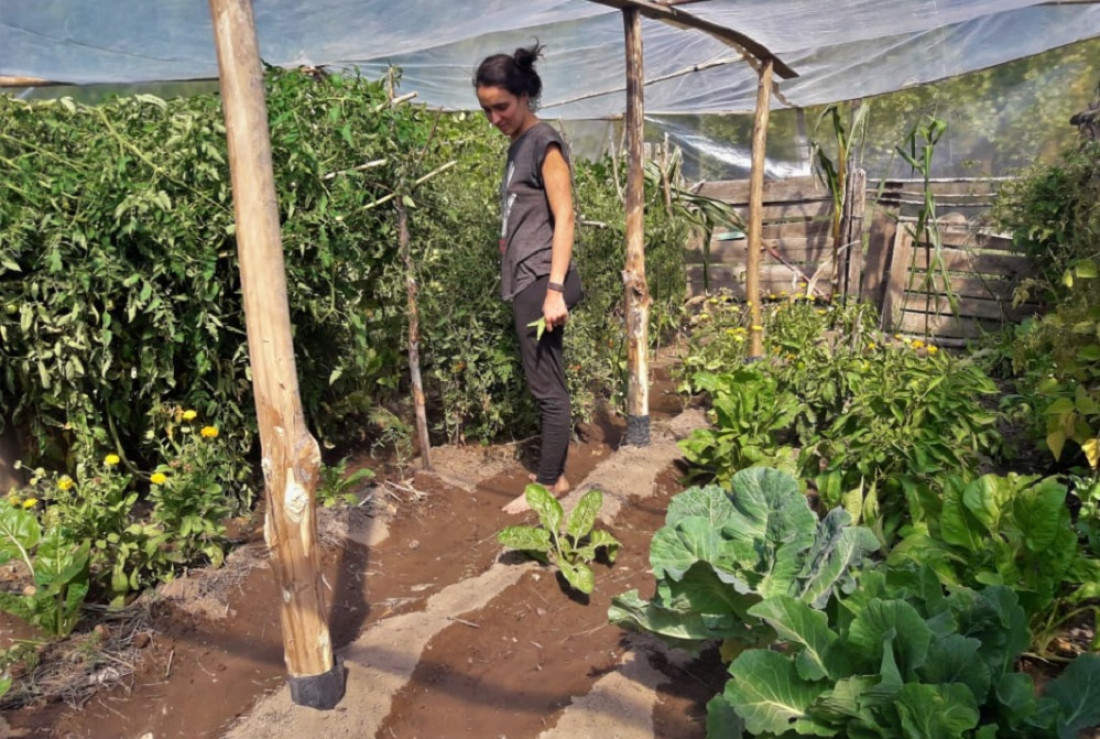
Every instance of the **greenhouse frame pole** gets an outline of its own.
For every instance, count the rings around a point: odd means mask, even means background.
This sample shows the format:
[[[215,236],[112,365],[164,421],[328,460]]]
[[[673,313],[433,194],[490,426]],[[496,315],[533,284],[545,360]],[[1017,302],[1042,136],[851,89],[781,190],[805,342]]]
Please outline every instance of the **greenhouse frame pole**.
[[[645,267],[643,143],[644,129],[644,87],[641,15],[636,7],[622,9],[625,35],[627,106],[625,121],[628,161],[625,204],[626,216],[626,251],[623,275],[624,287],[624,304],[628,358],[627,426],[624,444],[645,447],[650,443],[648,329],[651,298],[648,289]]]
[[[344,695],[346,673],[341,665],[334,664],[325,601],[317,558],[315,490],[321,461],[319,445],[306,426],[300,400],[292,336],[261,61],[250,0],[209,0],[220,74],[220,86],[225,116],[243,300],[260,440],[267,507],[263,534],[271,551],[275,580],[281,594],[279,602],[285,658],[293,703],[320,709],[333,709]]]
[[[773,67],[773,59],[764,59],[759,74],[757,99],[752,138],[752,143],[749,198],[748,248],[746,271],[746,291],[750,309],[751,321],[749,359],[757,359],[763,357],[763,331],[760,292],[760,272],[762,257],[763,194],[767,130],[769,117]]]

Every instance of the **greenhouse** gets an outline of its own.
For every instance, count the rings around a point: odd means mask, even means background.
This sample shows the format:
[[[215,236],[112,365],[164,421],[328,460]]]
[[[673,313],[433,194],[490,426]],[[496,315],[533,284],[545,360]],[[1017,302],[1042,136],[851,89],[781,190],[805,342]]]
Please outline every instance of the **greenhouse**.
[[[1100,7],[1085,1],[534,0],[527,2],[161,0],[141,3],[10,0],[0,11],[0,512],[0,732],[28,736],[729,737],[850,736],[887,737],[1100,736],[1100,86]]]

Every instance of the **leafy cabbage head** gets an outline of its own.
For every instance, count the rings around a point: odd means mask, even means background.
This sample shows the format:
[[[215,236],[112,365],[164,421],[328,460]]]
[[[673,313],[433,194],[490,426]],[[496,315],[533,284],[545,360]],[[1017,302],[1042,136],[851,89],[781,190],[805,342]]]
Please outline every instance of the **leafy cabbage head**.
[[[657,595],[648,603],[632,592],[614,599],[610,613],[612,621],[628,627],[654,631],[682,644],[684,640],[743,637],[745,624],[759,621],[748,614],[748,609],[765,598],[785,594],[821,609],[836,589],[849,587],[851,571],[878,543],[869,529],[854,526],[844,509],[833,510],[822,520],[812,511],[795,478],[783,471],[769,468],[749,468],[733,476],[729,490],[715,485],[688,489],[670,501],[665,526],[654,535],[649,559],[658,582]]]

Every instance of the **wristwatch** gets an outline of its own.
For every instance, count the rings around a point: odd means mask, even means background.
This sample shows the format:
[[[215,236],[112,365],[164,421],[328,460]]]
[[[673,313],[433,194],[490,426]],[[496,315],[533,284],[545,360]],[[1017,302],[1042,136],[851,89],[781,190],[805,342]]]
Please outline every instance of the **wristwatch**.
[[[564,292],[564,286],[562,283],[554,282],[547,282],[547,290],[562,293]]]

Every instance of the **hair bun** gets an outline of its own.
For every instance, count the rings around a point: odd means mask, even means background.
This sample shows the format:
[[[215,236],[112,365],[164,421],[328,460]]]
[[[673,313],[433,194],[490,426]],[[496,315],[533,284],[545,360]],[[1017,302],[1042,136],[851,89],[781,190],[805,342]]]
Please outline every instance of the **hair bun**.
[[[517,68],[526,73],[534,70],[535,62],[542,54],[542,46],[536,42],[532,47],[526,48],[517,48],[513,55],[513,60]]]

